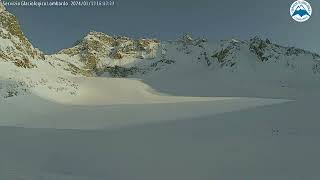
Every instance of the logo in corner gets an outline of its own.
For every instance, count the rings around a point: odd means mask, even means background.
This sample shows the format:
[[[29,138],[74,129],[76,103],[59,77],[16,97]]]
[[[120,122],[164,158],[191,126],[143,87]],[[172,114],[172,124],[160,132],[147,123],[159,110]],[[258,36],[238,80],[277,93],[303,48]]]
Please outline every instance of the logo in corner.
[[[297,0],[291,5],[290,10],[290,14],[293,19],[298,22],[304,22],[308,20],[311,17],[312,13],[312,8],[310,4],[307,1],[303,0]]]

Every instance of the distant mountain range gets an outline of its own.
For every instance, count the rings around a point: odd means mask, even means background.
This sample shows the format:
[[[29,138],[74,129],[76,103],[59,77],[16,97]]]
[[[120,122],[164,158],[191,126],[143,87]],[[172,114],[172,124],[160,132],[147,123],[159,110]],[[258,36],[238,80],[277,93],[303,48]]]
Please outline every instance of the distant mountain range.
[[[70,47],[52,55],[46,55],[32,45],[24,35],[15,16],[8,12],[1,3],[0,10],[0,76],[2,80],[0,91],[1,97],[9,97],[17,95],[30,93],[30,89],[39,87],[58,92],[66,92],[76,96],[77,90],[77,84],[68,80],[68,76],[94,76],[147,78],[171,74],[174,78],[178,74],[186,78],[191,75],[187,72],[199,71],[199,73],[204,71],[234,73],[237,77],[237,73],[254,74],[254,78],[267,77],[273,79],[286,80],[298,76],[304,79],[314,79],[320,76],[320,55],[305,50],[292,47],[284,47],[273,43],[269,40],[256,37],[246,41],[232,39],[215,42],[209,42],[205,39],[193,37],[186,35],[173,41],[161,41],[154,39],[134,39],[121,36],[113,37],[100,32],[90,32],[83,38],[75,43],[74,47]],[[296,13],[303,15],[302,10]]]

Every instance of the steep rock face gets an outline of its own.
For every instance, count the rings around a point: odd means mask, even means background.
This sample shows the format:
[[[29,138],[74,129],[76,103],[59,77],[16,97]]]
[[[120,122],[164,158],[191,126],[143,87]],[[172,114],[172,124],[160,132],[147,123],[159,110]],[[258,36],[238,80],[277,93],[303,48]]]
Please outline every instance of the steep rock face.
[[[35,66],[32,63],[33,60],[44,60],[44,56],[42,52],[32,46],[32,45],[24,35],[16,18],[16,17],[7,11],[0,1],[0,57],[1,61],[10,61],[14,62],[17,66],[25,68],[31,68]]]
[[[102,72],[111,67],[120,66],[130,67],[142,59],[144,60],[151,59],[156,57],[159,41],[151,39],[140,39],[136,40],[125,37],[112,37],[103,33],[97,32],[91,32],[81,40],[77,42],[74,47],[62,50],[56,54],[48,57],[51,58],[56,59],[64,61],[65,60],[71,64],[74,73],[78,73],[86,75],[94,75],[100,72]]]

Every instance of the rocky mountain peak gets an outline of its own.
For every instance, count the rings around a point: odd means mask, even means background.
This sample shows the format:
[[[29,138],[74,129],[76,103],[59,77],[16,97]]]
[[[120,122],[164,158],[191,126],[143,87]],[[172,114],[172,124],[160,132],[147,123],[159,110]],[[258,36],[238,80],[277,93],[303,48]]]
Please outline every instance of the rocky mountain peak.
[[[84,64],[77,66],[81,69],[85,69],[91,73],[95,73],[103,70],[111,65],[116,64],[123,64],[130,63],[134,59],[143,59],[154,58],[156,55],[157,47],[160,42],[156,40],[152,39],[132,39],[127,37],[121,36],[115,36],[115,37],[107,35],[101,32],[91,31],[82,39],[76,42],[74,47],[73,47],[60,51],[56,57],[66,55],[71,58],[76,57]]]
[[[111,38],[112,37],[102,32],[93,31],[89,31],[89,32],[85,37],[91,36],[100,37],[102,36],[109,37]]]
[[[0,2],[0,59],[4,61],[13,61],[16,65],[24,67],[34,67],[31,65],[31,61],[34,60],[44,59],[44,55],[38,49],[34,48],[27,38],[25,37],[17,20],[15,16],[10,13],[11,12],[6,11],[4,5]]]
[[[111,45],[113,42],[114,44],[114,39],[113,37],[103,33],[102,32],[90,31],[83,39],[84,43],[86,41],[101,41],[99,42]]]
[[[194,39],[192,37],[190,34],[185,34],[180,38],[179,37],[178,41],[183,43],[184,44],[193,44]]]

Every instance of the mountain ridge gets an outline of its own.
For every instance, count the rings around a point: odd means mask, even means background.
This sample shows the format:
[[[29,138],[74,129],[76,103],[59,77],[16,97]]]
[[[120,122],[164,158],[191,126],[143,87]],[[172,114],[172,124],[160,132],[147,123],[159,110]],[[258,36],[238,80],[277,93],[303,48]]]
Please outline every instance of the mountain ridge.
[[[92,31],[76,42],[73,47],[63,49],[54,54],[46,55],[38,49],[33,47],[29,40],[25,37],[15,16],[8,12],[0,2],[0,64],[2,71],[0,77],[6,85],[1,89],[4,98],[27,93],[36,89],[41,88],[48,92],[65,93],[73,95],[77,94],[77,83],[68,77],[92,77],[96,76],[109,77],[150,79],[170,75],[174,77],[188,78],[194,73],[208,72],[211,78],[216,72],[229,73],[234,73],[233,76],[262,77],[267,81],[268,79],[286,81],[296,77],[301,77],[301,81],[312,81],[320,77],[320,55],[299,48],[279,46],[268,39],[254,37],[246,41],[233,39],[216,42],[211,42],[203,38],[195,38],[188,34],[184,35],[173,41],[162,41],[155,39],[135,39],[123,36],[111,36],[101,32]],[[177,82],[182,80],[177,78]]]

